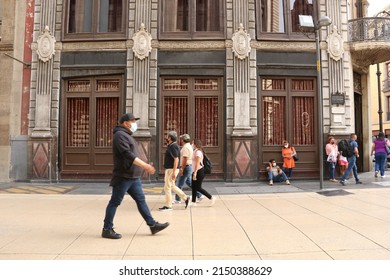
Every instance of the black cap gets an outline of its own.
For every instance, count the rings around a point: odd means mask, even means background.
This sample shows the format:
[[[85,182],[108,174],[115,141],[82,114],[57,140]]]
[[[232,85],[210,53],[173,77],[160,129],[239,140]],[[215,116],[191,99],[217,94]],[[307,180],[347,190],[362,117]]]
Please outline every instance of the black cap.
[[[131,113],[127,113],[123,115],[122,115],[119,122],[121,123],[119,124],[121,124],[127,121],[134,120],[138,120],[141,118],[137,118]]]

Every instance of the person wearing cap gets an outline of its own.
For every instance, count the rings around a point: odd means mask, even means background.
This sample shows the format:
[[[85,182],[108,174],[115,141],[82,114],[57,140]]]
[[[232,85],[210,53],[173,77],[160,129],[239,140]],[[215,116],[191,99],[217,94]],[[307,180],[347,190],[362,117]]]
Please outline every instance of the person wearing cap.
[[[189,197],[179,188],[175,184],[176,178],[179,172],[179,166],[180,148],[176,141],[177,139],[177,134],[175,131],[171,131],[168,133],[167,140],[168,145],[167,147],[164,159],[165,176],[164,179],[164,189],[166,200],[165,205],[158,210],[163,211],[168,211],[172,210],[172,191],[176,193],[179,197],[185,201],[185,208],[187,208],[189,201]]]
[[[185,182],[192,190],[192,163],[193,149],[191,144],[190,143],[190,137],[188,134],[184,134],[180,136],[180,143],[182,147],[180,151],[180,162],[179,177],[177,181],[177,187],[182,190],[184,186]],[[181,203],[180,197],[176,194],[175,199],[175,203]],[[202,194],[198,192],[197,194],[198,200],[201,200]]]
[[[113,143],[112,145],[114,166],[110,186],[112,186],[112,193],[111,198],[106,208],[103,228],[102,233],[102,238],[119,239],[123,236],[113,230],[113,222],[117,208],[123,200],[125,194],[127,193],[135,200],[139,212],[150,229],[153,235],[169,226],[169,223],[160,223],[154,220],[148,207],[142,187],[142,183],[140,178],[143,169],[150,174],[155,174],[155,168],[149,164],[140,159],[140,152],[137,143],[132,135],[137,131],[137,119],[132,113],[128,113],[121,116],[119,121],[119,125],[114,128],[113,133]]]

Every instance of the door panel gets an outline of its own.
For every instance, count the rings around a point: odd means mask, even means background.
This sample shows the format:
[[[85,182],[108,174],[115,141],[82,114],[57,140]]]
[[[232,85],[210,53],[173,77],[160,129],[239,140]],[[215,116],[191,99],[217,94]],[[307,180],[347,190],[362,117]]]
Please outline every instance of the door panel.
[[[64,81],[65,87],[64,95],[66,107],[62,114],[63,124],[62,133],[63,137],[61,173],[70,178],[77,175],[85,174],[86,178],[93,177],[93,174],[110,174],[112,171],[112,132],[118,120],[121,105],[122,87],[122,76],[116,76],[114,77],[94,77],[68,80]]]
[[[221,104],[222,96],[222,83],[220,78],[210,77],[212,78],[174,77],[166,77],[162,79],[162,128],[160,132],[161,145],[159,161],[160,163],[160,174],[164,173],[163,162],[166,147],[165,138],[168,132],[172,130],[176,131],[178,135],[188,133],[192,138],[199,138],[202,142],[206,152],[213,162],[213,176],[223,176],[223,148],[222,133],[221,129],[222,125],[222,116],[223,112]]]
[[[262,178],[266,178],[266,173],[265,169],[270,159],[276,159],[278,165],[282,165],[283,161],[281,154],[282,143],[284,139],[288,140],[291,145],[295,147],[300,158],[293,173],[295,178],[302,177],[315,177],[319,173],[318,150],[318,125],[316,98],[315,78],[299,77],[260,77],[260,100],[261,104],[260,108],[260,144],[259,151],[260,165],[259,172]]]

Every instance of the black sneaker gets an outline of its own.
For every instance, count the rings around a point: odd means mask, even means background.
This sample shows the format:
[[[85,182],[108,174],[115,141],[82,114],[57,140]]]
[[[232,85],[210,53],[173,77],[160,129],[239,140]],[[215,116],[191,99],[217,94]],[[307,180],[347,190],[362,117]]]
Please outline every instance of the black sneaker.
[[[188,206],[189,202],[189,197],[187,197],[187,199],[185,201],[185,210]]]
[[[362,181],[358,180],[357,182],[356,180],[356,184],[362,184]]]
[[[162,207],[158,209],[161,211],[171,211],[172,209],[172,208],[165,206]]]
[[[169,226],[169,222],[167,222],[163,224],[156,222],[157,223],[153,226],[150,226],[150,228],[152,235],[153,235],[164,229]]]
[[[115,232],[113,228],[109,229],[105,229],[103,228],[102,233],[102,237],[104,238],[115,239],[119,239],[123,236],[120,234]]]

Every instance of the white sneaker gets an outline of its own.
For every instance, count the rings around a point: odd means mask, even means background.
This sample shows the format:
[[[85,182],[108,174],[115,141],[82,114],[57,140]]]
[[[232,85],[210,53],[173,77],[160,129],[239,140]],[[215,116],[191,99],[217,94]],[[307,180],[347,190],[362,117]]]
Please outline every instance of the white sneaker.
[[[286,184],[289,185],[290,185],[290,181],[288,180],[286,180]]]
[[[183,202],[176,200],[175,200],[171,203],[176,204],[181,204]]]
[[[385,178],[387,176],[384,175],[382,176],[381,177],[381,178]]]
[[[378,173],[380,172],[376,171],[375,172],[375,177],[378,177]]]
[[[192,207],[196,207],[197,205],[197,203],[195,202],[189,202],[189,205],[187,206]]]
[[[215,196],[211,196],[213,197],[211,198],[209,206],[213,206],[215,204],[216,198]]]
[[[269,180],[269,185],[273,185],[273,180]]]
[[[203,200],[204,196],[202,194],[202,196],[198,198],[197,196],[197,200],[196,198],[197,202],[201,202]]]

